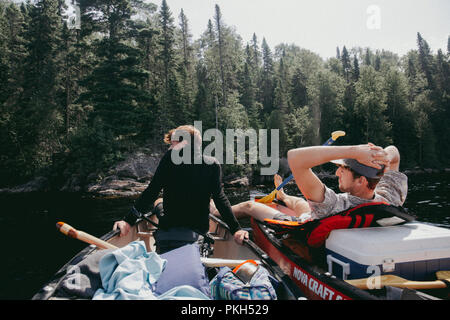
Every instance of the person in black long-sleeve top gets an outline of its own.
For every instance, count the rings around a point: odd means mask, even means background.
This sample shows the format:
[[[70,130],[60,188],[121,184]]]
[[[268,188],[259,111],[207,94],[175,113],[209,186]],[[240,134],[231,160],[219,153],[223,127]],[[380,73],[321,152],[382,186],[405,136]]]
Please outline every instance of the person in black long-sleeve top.
[[[242,230],[232,211],[230,203],[224,192],[221,179],[222,174],[219,162],[214,157],[201,156],[201,148],[193,148],[197,145],[201,145],[201,139],[200,132],[192,126],[182,126],[167,133],[165,141],[171,143],[171,147],[165,154],[161,160],[150,184],[137,200],[129,213],[122,220],[115,223],[114,228],[120,228],[122,236],[129,232],[130,226],[134,224],[141,214],[152,210],[157,213],[159,220],[159,228],[155,235],[157,251],[161,253],[192,242],[197,241],[198,233],[207,233],[209,226],[210,201],[211,197],[217,209],[228,226],[236,241],[241,245],[244,238],[248,238],[248,232]],[[172,160],[173,152],[187,152],[191,152],[190,163],[175,164]],[[182,131],[189,133],[190,140],[199,139],[194,145],[187,140],[180,142],[176,141]],[[194,164],[194,156],[200,156],[202,160],[200,164]],[[163,201],[161,202],[157,195],[163,189]]]

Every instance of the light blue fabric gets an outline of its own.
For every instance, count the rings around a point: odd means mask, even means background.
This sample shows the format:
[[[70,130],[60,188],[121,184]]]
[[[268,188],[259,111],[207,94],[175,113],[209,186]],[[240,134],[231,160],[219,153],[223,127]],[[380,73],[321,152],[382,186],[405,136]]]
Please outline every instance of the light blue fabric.
[[[159,278],[165,267],[167,260],[163,259],[155,252],[147,252],[143,241],[135,241],[124,247],[113,251],[107,254],[100,260],[99,269],[103,288],[98,289],[94,295],[93,300],[133,300],[137,299],[142,300],[156,299],[163,300],[190,299],[210,299],[197,289],[190,286],[181,286],[175,287],[158,296],[154,294],[154,285]]]

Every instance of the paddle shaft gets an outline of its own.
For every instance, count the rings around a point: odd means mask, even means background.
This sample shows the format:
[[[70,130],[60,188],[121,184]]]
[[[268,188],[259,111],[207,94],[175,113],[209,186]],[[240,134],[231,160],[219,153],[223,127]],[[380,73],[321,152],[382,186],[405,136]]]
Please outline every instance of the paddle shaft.
[[[65,223],[59,222],[57,224],[57,228],[64,234],[87,243],[95,245],[101,249],[116,249],[119,248],[109,243],[89,234],[82,231],[77,230],[71,226]]]

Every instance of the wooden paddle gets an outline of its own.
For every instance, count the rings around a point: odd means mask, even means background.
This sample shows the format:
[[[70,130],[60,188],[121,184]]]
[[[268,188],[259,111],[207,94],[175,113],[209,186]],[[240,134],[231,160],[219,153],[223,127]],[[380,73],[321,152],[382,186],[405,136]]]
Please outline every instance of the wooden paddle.
[[[366,290],[367,289],[380,289],[385,286],[391,286],[400,288],[419,289],[432,289],[445,288],[448,286],[444,282],[439,280],[431,281],[412,281],[393,275],[381,275],[383,276],[378,276],[360,279],[348,280],[344,280],[348,283],[358,288]],[[447,274],[448,278],[445,278],[445,280],[450,281],[450,274]]]
[[[437,271],[436,274],[437,279],[442,280],[450,281],[450,271]]]
[[[207,267],[219,267],[226,266],[232,268],[236,267],[243,263],[247,261],[247,260],[232,259],[214,258],[210,258],[202,257],[200,258],[203,264]],[[262,263],[258,260],[254,261],[258,264]]]
[[[63,222],[58,222],[56,225],[57,229],[62,232],[62,233],[75,239],[77,239],[97,246],[98,248],[103,249],[117,249],[119,248],[109,243],[82,231],[77,230],[71,226]]]
[[[274,199],[277,192],[278,191],[286,185],[289,181],[293,179],[293,175],[292,174],[287,178],[275,189],[269,194],[259,199],[255,199],[256,202],[265,203],[271,203]],[[336,141],[340,136],[345,136],[346,133],[343,131],[334,131],[331,137],[321,146],[326,146],[330,145]]]
[[[58,222],[56,225],[57,229],[61,231],[64,234],[71,237],[96,246],[101,249],[117,249],[119,248],[96,237],[82,231],[77,230],[71,226],[63,222]],[[201,257],[201,262],[207,267],[218,267],[227,266],[233,268],[247,260],[233,259],[213,258],[209,258]],[[259,264],[261,264],[260,260],[255,261]]]

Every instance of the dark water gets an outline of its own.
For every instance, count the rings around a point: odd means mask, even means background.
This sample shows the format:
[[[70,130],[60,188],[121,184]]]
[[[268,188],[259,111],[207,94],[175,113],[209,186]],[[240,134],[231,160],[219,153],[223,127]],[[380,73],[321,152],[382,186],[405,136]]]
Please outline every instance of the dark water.
[[[55,272],[79,251],[86,247],[84,243],[67,237],[56,230],[55,225],[58,221],[66,222],[74,227],[99,237],[111,230],[114,221],[122,217],[129,208],[133,199],[98,199],[77,194],[52,193],[36,194],[0,195],[3,210],[0,214],[0,240],[2,251],[0,266],[0,299],[30,299],[39,288],[43,286]],[[450,228],[450,173],[438,175],[422,175],[409,177],[409,192],[405,206],[413,213],[418,216],[418,220]],[[256,189],[235,189],[225,190],[232,204],[249,199],[251,195],[260,194],[266,194],[273,190],[273,186]],[[288,185],[284,190],[289,194],[298,195],[298,188],[294,185]],[[332,187],[336,188],[336,180],[330,179],[323,182]]]

